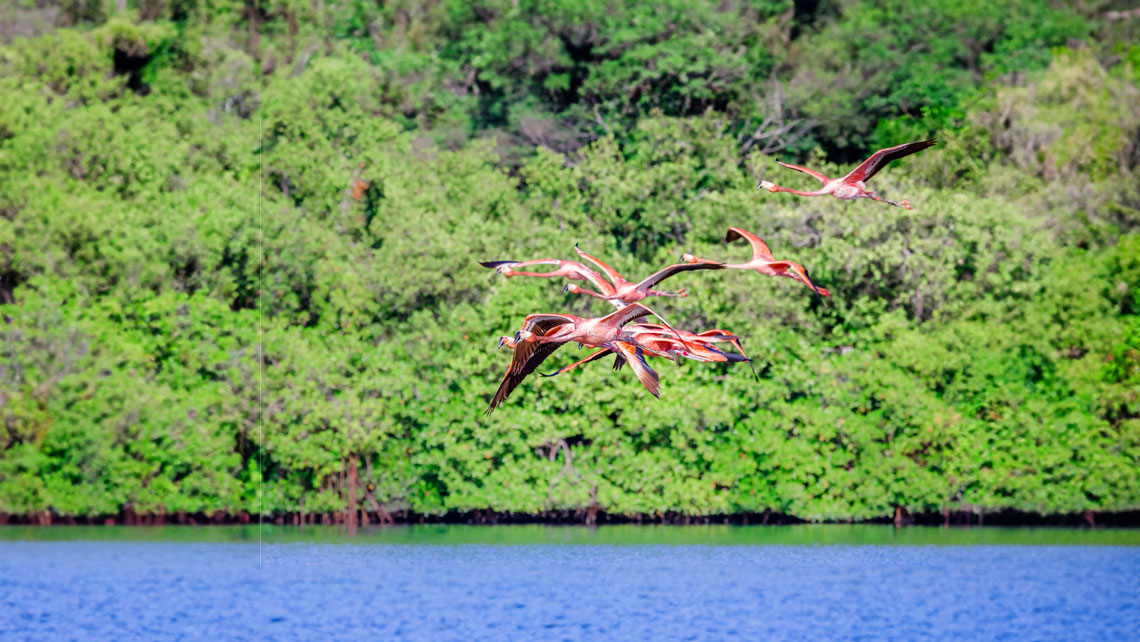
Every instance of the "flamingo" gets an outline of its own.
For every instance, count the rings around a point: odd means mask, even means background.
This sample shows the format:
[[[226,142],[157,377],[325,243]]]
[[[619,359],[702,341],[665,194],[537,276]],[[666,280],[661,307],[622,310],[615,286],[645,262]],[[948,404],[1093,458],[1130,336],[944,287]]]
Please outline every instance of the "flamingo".
[[[826,297],[830,295],[829,290],[817,286],[813,283],[804,267],[797,263],[785,260],[776,261],[767,244],[757,236],[740,228],[733,227],[728,229],[726,236],[726,243],[730,243],[740,238],[747,240],[752,247],[753,256],[750,261],[740,264],[725,264],[726,268],[745,269],[754,270],[761,274],[772,276],[781,276],[794,279],[806,285],[819,295]],[[685,254],[681,256],[681,261],[693,263],[705,261],[690,254]]]
[[[757,190],[765,189],[773,193],[781,191],[808,197],[830,195],[842,199],[851,199],[866,198],[911,210],[913,205],[907,200],[897,202],[879,197],[871,190],[867,190],[865,183],[892,161],[928,148],[936,144],[936,138],[922,141],[909,143],[879,150],[873,154],[845,176],[841,178],[831,179],[816,171],[803,167],[777,161],[780,166],[809,174],[824,184],[819,190],[809,192],[778,186],[763,179],[757,186]]]
[[[714,361],[747,361],[747,358],[734,352],[723,352],[705,344],[690,342],[685,346],[698,347],[696,352],[677,347],[676,343],[682,343],[675,339],[664,336],[655,336],[655,338],[643,338],[638,335],[637,342],[648,353],[659,352],[657,356],[676,361],[676,357],[682,357],[703,363]],[[555,376],[569,372],[581,365],[590,363],[608,355],[614,351],[607,348],[603,348],[592,355],[568,365],[564,366],[549,374],[538,373],[538,376]],[[613,367],[616,371],[626,364],[626,357],[619,355],[613,361]]]
[[[682,297],[688,296],[684,289],[674,292],[657,291],[652,288],[665,279],[684,271],[710,269],[722,269],[726,267],[723,263],[699,259],[689,262],[674,264],[660,270],[639,282],[634,283],[626,280],[615,270],[603,262],[583,252],[576,243],[575,251],[583,258],[589,261],[602,270],[612,283],[600,288],[602,293],[584,289],[575,284],[569,284],[564,288],[564,292],[587,295],[606,300],[620,308],[639,301],[649,296]]]
[[[759,377],[752,362],[743,349],[739,337],[725,330],[717,328],[695,333],[682,330],[677,331],[691,343],[695,343],[707,346],[708,343],[727,342],[732,344],[751,368],[754,376]],[[664,330],[665,326],[660,324],[641,323],[632,325],[630,329],[641,330],[655,330],[659,332]]]
[[[525,318],[523,328],[518,331],[513,339],[514,356],[485,414],[489,414],[506,399],[521,381],[562,345],[572,342],[591,347],[611,349],[629,362],[640,382],[650,393],[659,398],[659,383],[657,373],[648,366],[644,356],[645,348],[636,342],[634,334],[623,329],[629,322],[647,315],[657,316],[651,309],[638,302],[603,317],[585,318],[564,314],[532,314]],[[500,345],[508,344],[500,338]]]
[[[629,328],[634,333],[636,342],[649,353],[675,361],[677,356],[702,362],[730,362],[749,361],[743,355],[723,352],[693,337],[700,336],[681,330],[677,331],[689,336],[688,342],[683,342],[673,337],[657,335],[658,330],[652,329],[646,331],[640,330],[635,325]],[[578,361],[549,374],[539,373],[543,377],[550,377],[565,373],[582,365],[603,358],[614,351],[604,348]],[[618,354],[613,366],[614,370],[620,370],[626,360],[623,356]]]
[[[494,268],[496,272],[507,277],[522,276],[555,278],[559,277],[571,280],[584,280],[589,282],[599,289],[606,290],[612,295],[613,288],[599,273],[576,261],[546,258],[524,261],[479,261],[483,267]],[[529,272],[516,270],[517,267],[524,267],[532,265],[557,265],[556,269],[549,272]]]

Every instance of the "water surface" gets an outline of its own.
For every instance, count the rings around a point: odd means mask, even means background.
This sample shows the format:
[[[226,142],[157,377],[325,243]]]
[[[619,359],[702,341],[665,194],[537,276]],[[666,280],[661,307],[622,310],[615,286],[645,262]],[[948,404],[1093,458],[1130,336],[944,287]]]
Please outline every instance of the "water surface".
[[[424,640],[543,639],[991,639],[1030,640],[1135,639],[1140,628],[1140,552],[1135,531],[1088,531],[1053,529],[892,529],[888,527],[604,527],[596,529],[557,527],[455,527],[419,526],[371,530],[351,540],[334,529],[266,529],[264,546],[258,546],[256,528],[94,528],[0,529],[0,639],[319,639],[359,637]]]

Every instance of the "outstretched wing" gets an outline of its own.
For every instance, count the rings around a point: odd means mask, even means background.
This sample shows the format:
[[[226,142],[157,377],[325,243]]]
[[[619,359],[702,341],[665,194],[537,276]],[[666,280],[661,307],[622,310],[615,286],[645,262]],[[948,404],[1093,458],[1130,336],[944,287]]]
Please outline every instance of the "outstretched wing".
[[[575,322],[580,319],[571,315],[553,314],[532,314],[525,318],[522,330],[532,332],[537,335],[543,335],[552,328],[562,325]]]
[[[550,258],[544,258],[540,259],[534,259],[520,262],[514,265],[516,267],[525,267],[535,265],[561,265],[562,261],[563,260]]]
[[[489,414],[507,398],[515,388],[547,358],[565,342],[547,342],[539,343],[532,337],[528,340],[520,341],[516,346],[512,361],[489,405],[488,410],[483,414]]]
[[[602,324],[613,324],[617,327],[621,327],[634,320],[649,315],[657,316],[651,309],[640,303],[633,303],[618,310],[600,319]]]
[[[574,261],[563,261],[564,264],[572,266],[576,274],[582,279],[587,281],[593,285],[603,294],[607,296],[613,295],[616,291],[613,285],[604,279],[602,275],[581,263]]]
[[[613,350],[628,362],[641,383],[650,393],[659,399],[659,381],[657,373],[647,364],[643,352],[640,347],[624,342],[614,342],[612,346]]]
[[[740,228],[732,227],[728,229],[726,236],[726,243],[730,243],[740,238],[744,239],[751,245],[753,253],[753,260],[759,260],[767,262],[773,261],[774,257],[771,252],[767,244],[759,237]]]
[[[777,161],[778,164],[784,167],[805,173],[810,175],[824,183],[827,183],[829,179],[824,175],[816,171],[800,166]]]
[[[682,263],[671,265],[657,272],[638,283],[637,288],[643,291],[648,290],[667,278],[684,271],[714,269],[724,269],[725,264],[721,263],[707,262],[700,263]]]
[[[908,143],[880,150],[876,152],[844,177],[844,182],[866,181],[870,179],[890,162],[926,149],[936,144],[936,138],[923,141]]]
[[[583,258],[591,262],[604,272],[614,285],[623,280],[620,274],[615,270],[606,264],[582,251],[575,243],[575,251]]]

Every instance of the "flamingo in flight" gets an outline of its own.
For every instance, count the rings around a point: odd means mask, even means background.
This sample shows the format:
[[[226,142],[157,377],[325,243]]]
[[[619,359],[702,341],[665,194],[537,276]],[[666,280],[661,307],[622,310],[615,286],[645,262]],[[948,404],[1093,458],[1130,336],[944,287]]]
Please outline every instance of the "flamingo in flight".
[[[480,265],[489,268],[494,268],[497,273],[509,277],[520,276],[558,278],[564,278],[570,280],[583,280],[588,281],[598,287],[608,286],[609,284],[600,274],[579,262],[549,258],[524,261],[479,261]],[[547,272],[537,272],[519,271],[514,268],[532,266],[533,265],[556,265],[557,269]]]
[[[710,343],[725,342],[731,343],[750,366],[754,375],[758,378],[754,365],[743,349],[739,337],[723,329],[716,328],[693,334],[683,330],[676,331],[690,342],[711,348]],[[643,329],[648,330],[653,329],[660,333],[665,330],[666,326],[660,324],[640,323],[630,327],[639,331]]]
[[[480,265],[489,268],[494,268],[497,273],[507,277],[522,276],[554,278],[564,278],[570,280],[582,280],[587,281],[600,290],[610,295],[614,293],[613,286],[603,278],[601,274],[576,261],[547,258],[524,261],[479,261]],[[548,272],[539,272],[517,271],[516,267],[524,267],[532,265],[557,265],[556,269]],[[611,301],[619,308],[624,307],[622,303],[615,301]],[[565,293],[569,288],[564,288]]]
[[[726,267],[723,263],[700,259],[671,265],[658,271],[639,282],[631,282],[626,280],[613,268],[596,258],[582,251],[576,243],[575,250],[581,257],[597,266],[613,283],[594,283],[602,293],[581,288],[575,284],[568,284],[563,291],[578,294],[585,294],[608,301],[619,308],[639,301],[649,296],[682,297],[688,296],[684,289],[674,292],[659,291],[652,288],[665,279],[684,271],[712,269],[722,269]]]
[[[936,138],[922,141],[909,143],[879,150],[873,154],[845,176],[841,178],[831,179],[816,171],[803,167],[777,161],[780,166],[809,174],[823,183],[823,187],[815,191],[805,191],[778,186],[763,179],[757,186],[757,190],[765,189],[772,193],[785,192],[809,197],[827,195],[842,199],[869,198],[873,200],[901,207],[908,210],[913,209],[911,203],[906,200],[897,202],[879,197],[871,190],[866,189],[865,183],[892,161],[918,152],[936,144]]]
[[[742,238],[748,241],[752,247],[753,255],[752,259],[746,263],[736,264],[725,264],[727,268],[754,270],[761,274],[772,276],[781,276],[791,278],[804,284],[823,297],[831,296],[829,290],[817,286],[813,283],[804,267],[797,263],[786,260],[776,260],[765,242],[757,236],[740,228],[733,227],[728,229],[726,236],[726,243],[730,243],[738,239]],[[685,254],[681,256],[681,261],[692,262],[704,261],[690,254]]]
[[[678,333],[692,341],[705,343],[726,342],[730,342],[745,359],[749,360],[740,343],[739,337],[723,329],[712,329],[697,333],[693,333],[683,330],[677,330]],[[631,329],[638,331],[655,331],[661,334],[668,328],[662,324],[642,323],[631,325]]]
[[[500,345],[512,345],[514,352],[512,361],[491,401],[485,414],[489,414],[506,399],[521,381],[562,345],[572,342],[591,347],[608,349],[620,355],[629,362],[640,382],[650,393],[659,398],[659,382],[657,373],[648,366],[644,355],[646,348],[637,342],[634,334],[622,327],[639,318],[649,315],[657,316],[651,309],[637,302],[603,317],[585,318],[563,314],[532,314],[525,318],[523,327],[511,341],[506,337],[500,339]]]
[[[657,324],[634,324],[628,328],[634,335],[635,341],[648,352],[675,361],[678,356],[702,362],[729,362],[750,361],[747,357],[741,354],[723,352],[707,344],[721,340],[736,340],[735,336],[729,335],[710,340],[701,336],[705,333],[696,334],[682,330],[677,331],[686,337],[687,341],[682,341],[670,336],[666,336],[659,328],[664,327]],[[565,373],[582,365],[602,358],[614,352],[612,349],[604,348],[585,358],[549,374],[539,373],[544,377],[550,377]],[[622,354],[618,354],[613,365],[613,370],[620,370],[626,361]]]

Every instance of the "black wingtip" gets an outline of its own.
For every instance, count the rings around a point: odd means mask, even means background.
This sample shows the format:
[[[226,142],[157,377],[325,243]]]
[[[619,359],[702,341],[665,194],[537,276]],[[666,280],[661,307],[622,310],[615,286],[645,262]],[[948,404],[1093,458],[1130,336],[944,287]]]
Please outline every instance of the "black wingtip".
[[[477,261],[480,265],[486,268],[497,268],[504,265],[513,265],[519,261],[502,260],[504,261]]]

